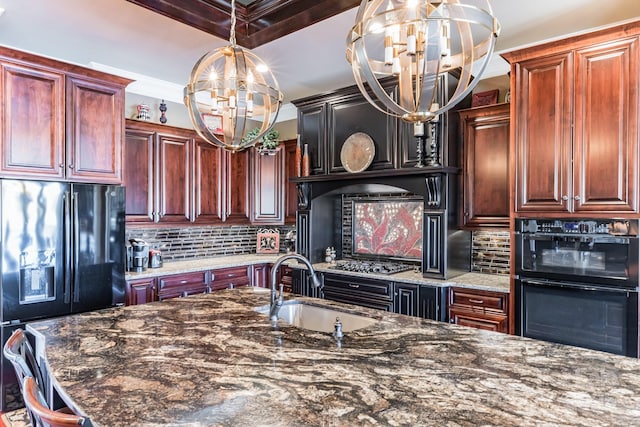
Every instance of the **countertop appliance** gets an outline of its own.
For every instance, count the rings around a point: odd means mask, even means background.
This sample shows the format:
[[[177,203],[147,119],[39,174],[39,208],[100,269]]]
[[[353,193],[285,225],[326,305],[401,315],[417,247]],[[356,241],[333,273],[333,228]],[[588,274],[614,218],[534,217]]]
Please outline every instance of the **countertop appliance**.
[[[145,241],[137,239],[130,239],[129,241],[131,245],[127,247],[127,271],[140,272],[146,271],[149,265],[150,257],[150,252],[149,245]]]
[[[125,192],[122,186],[15,180],[2,179],[0,183],[1,246],[0,253],[2,260],[0,282],[2,305],[0,316],[3,345],[14,330],[33,320],[89,311],[124,304],[125,278],[124,272]],[[0,410],[5,411],[8,402],[7,395],[17,388],[12,367],[3,356],[0,383],[2,394]]]
[[[523,336],[635,357],[638,357],[638,279],[639,247],[638,220],[596,219],[516,219],[515,264],[516,333]]]

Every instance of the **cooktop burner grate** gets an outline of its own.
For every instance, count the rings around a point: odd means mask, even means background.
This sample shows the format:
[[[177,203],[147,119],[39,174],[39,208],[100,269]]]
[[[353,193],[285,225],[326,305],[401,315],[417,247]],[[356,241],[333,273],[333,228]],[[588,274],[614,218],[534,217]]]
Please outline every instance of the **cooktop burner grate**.
[[[343,261],[338,261],[336,265],[329,267],[332,269],[347,271],[366,273],[387,274],[392,274],[415,269],[413,265],[396,262],[360,261],[362,260],[345,260]]]

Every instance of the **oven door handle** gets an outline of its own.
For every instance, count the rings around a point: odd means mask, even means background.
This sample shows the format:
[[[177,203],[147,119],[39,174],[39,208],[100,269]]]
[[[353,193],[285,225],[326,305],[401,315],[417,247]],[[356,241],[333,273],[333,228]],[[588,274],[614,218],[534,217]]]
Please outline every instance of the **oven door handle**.
[[[534,279],[520,278],[520,282],[535,285],[549,287],[558,287],[592,291],[604,291],[626,293],[637,291],[637,288],[632,289],[626,288],[619,288],[604,286],[600,286],[592,284],[579,282],[573,282],[555,281],[543,279]]]

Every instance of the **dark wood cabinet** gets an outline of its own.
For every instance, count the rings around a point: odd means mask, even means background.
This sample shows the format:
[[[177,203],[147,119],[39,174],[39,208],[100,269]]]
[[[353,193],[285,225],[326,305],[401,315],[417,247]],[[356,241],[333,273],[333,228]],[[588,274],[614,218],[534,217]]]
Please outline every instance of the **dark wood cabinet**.
[[[156,301],[158,297],[157,292],[157,282],[156,278],[147,278],[143,279],[139,279],[127,281],[126,285],[127,289],[125,299],[126,305],[134,305],[143,304]]]
[[[124,132],[124,89],[130,80],[6,48],[0,48],[0,70],[3,83],[0,87],[2,100],[2,145],[0,151],[0,176],[114,184],[122,182],[122,143]]]
[[[421,285],[419,292],[419,308],[418,306],[419,317],[427,319],[442,321],[446,321],[447,311],[447,300],[448,296],[445,288],[435,286]]]
[[[159,132],[157,136],[157,162],[156,174],[157,182],[156,186],[158,203],[156,209],[158,222],[184,222],[190,219],[190,196],[192,185],[190,171],[191,163],[191,152],[193,148],[193,135],[189,132]]]
[[[209,272],[205,271],[188,273],[165,276],[158,277],[158,300],[180,297],[184,297],[189,295],[201,293],[206,293],[210,291],[209,282]]]
[[[281,283],[283,286],[283,290],[290,293],[294,292],[294,269],[286,265],[282,265],[279,269],[277,273],[277,279],[278,289]],[[270,287],[270,283],[268,282],[266,287]]]
[[[638,91],[631,89],[639,86],[640,24],[634,23],[508,53],[502,55],[511,63],[511,88],[514,105],[514,152],[516,165],[515,206],[516,212],[528,215],[545,214],[633,214],[638,212]]]
[[[328,169],[327,164],[327,152],[326,113],[327,108],[326,103],[322,100],[310,100],[295,104],[298,108],[298,131],[300,135],[302,146],[307,145],[310,161],[310,171],[311,175],[317,175],[326,174]]]
[[[127,120],[125,143],[124,180],[126,187],[126,208],[127,222],[188,222],[191,216],[191,197],[192,193],[191,161],[195,135],[193,131],[169,127],[163,127],[150,123]]]
[[[197,137],[195,145],[195,153],[193,183],[194,181],[193,196],[193,221],[196,223],[217,223],[223,221],[223,208],[224,188],[221,184],[224,180],[225,173],[224,168],[224,162],[225,158],[223,150],[210,144]]]
[[[412,316],[419,316],[420,285],[407,283],[403,283],[395,282],[395,312],[401,314]]]
[[[239,287],[250,286],[252,285],[252,266],[239,266],[237,267],[233,267],[211,270],[211,290],[214,291],[224,289],[231,289]]]
[[[285,157],[286,153],[283,145],[273,154],[260,154],[258,150],[254,149],[250,150],[252,171],[250,188],[253,195],[253,200],[251,216],[251,222],[255,224],[278,225],[284,224],[285,220],[285,177],[286,173],[285,166]]]
[[[297,163],[296,154],[297,140],[289,140],[284,142],[285,160],[285,171],[284,184],[285,188],[284,193],[284,213],[285,217],[284,220],[285,224],[295,224],[296,220],[296,213],[298,205],[298,201],[296,185],[297,184],[290,179],[298,177],[298,173],[299,167]]]
[[[508,319],[508,307],[509,295],[506,293],[465,288],[451,287],[449,290],[449,321],[456,324],[499,332],[508,333],[509,322]]]
[[[497,227],[508,227],[510,210],[509,175],[509,154],[510,104],[497,104],[484,107],[480,107],[459,111],[462,130],[463,175],[464,198],[462,208],[462,226],[468,228]]]

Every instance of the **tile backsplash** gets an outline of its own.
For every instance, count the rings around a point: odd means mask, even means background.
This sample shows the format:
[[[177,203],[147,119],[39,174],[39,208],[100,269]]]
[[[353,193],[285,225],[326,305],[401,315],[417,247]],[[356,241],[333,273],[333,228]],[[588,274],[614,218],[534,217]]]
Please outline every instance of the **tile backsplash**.
[[[157,247],[161,249],[165,261],[233,255],[240,255],[256,253],[256,247],[257,231],[266,227],[252,226],[193,226],[195,227],[157,228],[148,228],[140,229],[134,228],[126,230],[126,241],[132,238],[136,238],[146,241],[152,247]],[[280,236],[280,253],[286,252],[286,246],[285,237],[288,232],[296,228],[291,225],[268,227],[279,230]]]
[[[510,237],[509,230],[497,231],[474,231],[472,234],[472,251],[471,270],[477,272],[496,274],[509,274],[510,266]]]

